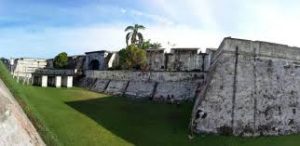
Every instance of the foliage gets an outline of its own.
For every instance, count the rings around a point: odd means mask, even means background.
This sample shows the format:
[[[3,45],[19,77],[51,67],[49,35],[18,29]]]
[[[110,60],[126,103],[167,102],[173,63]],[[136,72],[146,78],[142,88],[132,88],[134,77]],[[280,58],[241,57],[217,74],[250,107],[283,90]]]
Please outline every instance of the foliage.
[[[161,47],[161,43],[151,43],[150,40],[144,41],[143,35],[138,31],[146,28],[142,25],[136,24],[134,26],[130,26],[126,27],[125,32],[129,32],[126,35],[126,40],[127,48],[125,49],[121,49],[119,52],[119,68],[126,69],[140,69],[145,70],[147,66],[146,64],[147,60],[146,55],[146,49],[156,49]],[[130,46],[129,43],[129,39],[130,41]]]
[[[144,41],[143,43],[139,44],[139,48],[143,49],[144,50],[151,48],[151,44],[150,40],[146,40],[148,41]]]
[[[129,41],[130,39],[130,43],[133,44],[137,45],[142,43],[144,40],[142,33],[139,32],[139,30],[142,30],[146,28],[142,25],[136,24],[133,26],[128,26],[125,28],[125,32],[129,32],[126,35],[126,42],[127,46],[129,45]]]
[[[157,43],[152,43],[151,48],[154,49],[158,49],[162,47],[160,43],[156,42]]]
[[[139,48],[146,50],[147,49],[157,49],[161,48],[161,44],[156,42],[157,43],[152,43],[151,40],[147,40],[147,41],[142,42],[144,43],[139,44]]]
[[[130,45],[125,49],[123,49],[119,51],[120,63],[122,69],[144,69],[146,66],[146,51],[142,49],[140,49],[135,45]]]
[[[4,62],[0,61],[0,77],[3,81],[13,94],[18,94],[16,95],[20,94],[19,87],[20,86],[16,83],[15,79],[14,81],[13,79],[6,67],[3,63]]]
[[[54,68],[65,68],[67,66],[68,62],[68,56],[66,52],[63,52],[59,54],[55,57],[53,62]]]
[[[126,59],[128,58],[127,51],[124,47],[123,49],[122,49],[118,52],[119,58],[119,63],[120,67],[118,68],[126,69],[127,68],[126,63]]]
[[[143,69],[146,65],[146,51],[138,48],[136,45],[132,45],[128,46],[126,50],[127,52],[127,56],[128,56],[126,60],[127,67],[130,69],[134,68],[135,69]]]

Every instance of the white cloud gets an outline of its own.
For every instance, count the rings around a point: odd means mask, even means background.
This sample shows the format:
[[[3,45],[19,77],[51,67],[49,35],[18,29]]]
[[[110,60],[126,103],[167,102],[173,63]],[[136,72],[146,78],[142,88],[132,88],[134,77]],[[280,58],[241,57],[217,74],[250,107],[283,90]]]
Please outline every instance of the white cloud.
[[[160,42],[162,43],[164,47],[168,47],[167,43],[170,42],[175,44],[175,47],[196,47],[201,48],[202,52],[203,50],[204,52],[207,47],[218,47],[219,44],[223,38],[223,35],[219,33],[213,31],[207,30],[199,30],[183,25],[178,25],[174,26],[153,26],[148,28],[145,32],[146,37],[149,37],[152,41],[156,42]]]
[[[287,44],[300,46],[298,35],[300,32],[299,25],[300,27],[300,12],[298,6],[300,5],[300,1],[290,0],[285,1],[275,0],[267,0],[263,1],[259,0],[244,1],[238,0],[229,0],[225,1],[213,0],[190,0],[186,1],[176,0],[153,0],[153,1],[146,3],[156,9],[160,9],[160,12],[168,18],[172,18],[177,22],[175,27],[173,27],[171,33],[175,31],[177,36],[180,35],[185,34],[184,38],[180,39],[172,38],[178,43],[188,42],[193,45],[192,40],[197,40],[197,38],[202,40],[206,43],[201,44],[199,40],[199,45],[210,46],[211,44],[205,42],[217,42],[222,34],[223,38],[227,36],[238,37],[248,39],[268,41]],[[182,26],[188,26],[185,29],[177,30]],[[210,40],[216,38],[218,40]],[[218,43],[214,45],[218,47]],[[191,36],[188,38],[185,36]]]
[[[218,47],[224,37],[230,36],[248,39],[268,41],[293,45],[300,46],[298,38],[300,22],[300,12],[298,9],[300,2],[294,1],[288,1],[270,0],[262,1],[256,0],[250,1],[230,0],[226,1],[210,0],[191,0],[187,1],[177,0],[154,0],[152,1],[145,1],[141,9],[144,11],[129,8],[113,7],[109,7],[109,10],[116,11],[121,15],[109,11],[104,14],[116,14],[121,20],[115,20],[112,22],[105,22],[98,21],[93,25],[82,25],[75,27],[48,27],[41,31],[27,30],[27,28],[6,28],[9,30],[0,30],[0,54],[8,54],[6,50],[8,45],[14,52],[10,55],[21,54],[26,54],[27,50],[33,50],[31,54],[36,56],[40,55],[50,57],[61,51],[68,51],[69,54],[81,54],[87,51],[106,49],[109,50],[118,50],[125,46],[125,35],[124,28],[128,25],[139,23],[143,24],[147,29],[143,31],[146,39],[150,39],[155,42],[160,42],[166,47],[168,42],[175,43],[177,47],[199,47],[204,50],[207,47]],[[88,17],[88,10],[83,18]],[[105,13],[107,9],[101,7]],[[128,17],[128,21],[123,20]],[[95,10],[90,12],[99,12]],[[91,19],[95,17],[92,14]],[[130,18],[137,18],[132,20]]]
[[[239,25],[240,32],[235,35],[240,37],[245,38],[256,40],[261,40],[292,45],[300,46],[300,43],[298,37],[299,32],[300,34],[300,29],[297,28],[300,26],[300,12],[292,5],[284,3],[280,3],[279,1],[272,1],[274,2],[268,1],[260,2],[256,1],[255,3],[242,3],[246,9],[244,10],[248,12],[242,20]]]
[[[130,15],[143,18],[145,19],[149,19],[155,23],[157,26],[157,24],[162,25],[171,25],[175,23],[172,20],[165,17],[162,17],[162,16],[149,13],[147,13],[135,10],[130,10],[129,12],[129,16]]]

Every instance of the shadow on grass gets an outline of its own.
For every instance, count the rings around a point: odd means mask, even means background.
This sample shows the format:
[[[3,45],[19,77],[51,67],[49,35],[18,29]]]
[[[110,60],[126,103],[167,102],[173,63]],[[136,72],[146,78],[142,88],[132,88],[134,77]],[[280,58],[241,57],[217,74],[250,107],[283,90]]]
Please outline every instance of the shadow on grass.
[[[188,126],[192,105],[191,103],[185,103],[179,106],[168,104],[160,103],[156,103],[149,101],[135,101],[122,97],[110,96],[108,97],[88,100],[80,101],[67,102],[66,104],[80,112],[86,115],[95,121],[100,125],[104,127],[116,135],[133,144],[138,145],[147,145],[151,146],[158,145],[182,145],[191,144],[187,137],[188,133]]]

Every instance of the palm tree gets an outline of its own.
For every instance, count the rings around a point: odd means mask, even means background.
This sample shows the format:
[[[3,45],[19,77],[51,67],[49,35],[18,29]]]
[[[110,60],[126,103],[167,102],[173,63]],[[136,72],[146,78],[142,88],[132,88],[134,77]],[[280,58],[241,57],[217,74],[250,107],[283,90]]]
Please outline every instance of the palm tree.
[[[125,30],[125,32],[129,31],[131,31],[127,33],[126,37],[126,41],[127,47],[129,43],[129,39],[131,39],[130,43],[133,44],[139,44],[143,42],[143,35],[138,31],[141,30],[145,29],[146,28],[142,25],[136,24],[133,26],[127,26]]]

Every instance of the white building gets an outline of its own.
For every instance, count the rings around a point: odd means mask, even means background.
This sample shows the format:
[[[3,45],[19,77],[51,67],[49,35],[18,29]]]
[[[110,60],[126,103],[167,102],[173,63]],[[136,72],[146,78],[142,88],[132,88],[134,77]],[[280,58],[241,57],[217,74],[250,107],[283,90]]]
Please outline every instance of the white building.
[[[32,73],[34,73],[37,69],[41,69],[46,67],[47,64],[46,59],[30,58],[16,58],[18,59],[14,59],[14,63],[12,63],[11,72],[14,77],[30,79],[32,77]]]

